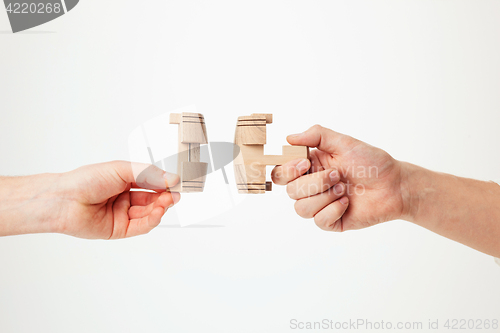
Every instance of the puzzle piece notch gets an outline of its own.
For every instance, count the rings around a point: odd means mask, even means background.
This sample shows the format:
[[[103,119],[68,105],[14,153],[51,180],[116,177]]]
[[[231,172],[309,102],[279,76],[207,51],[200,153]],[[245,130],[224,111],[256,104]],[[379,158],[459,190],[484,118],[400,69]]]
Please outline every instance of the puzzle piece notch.
[[[309,151],[308,147],[302,146],[283,146],[282,155],[264,155],[264,146],[266,143],[266,134],[267,124],[272,123],[273,119],[272,114],[253,114],[250,116],[239,117],[236,128],[235,139],[235,144],[239,146],[240,150],[238,154],[235,153],[235,160],[233,161],[237,186],[239,193],[264,193],[272,190],[272,182],[266,182],[266,165],[281,165],[295,159],[304,158],[309,158]]]

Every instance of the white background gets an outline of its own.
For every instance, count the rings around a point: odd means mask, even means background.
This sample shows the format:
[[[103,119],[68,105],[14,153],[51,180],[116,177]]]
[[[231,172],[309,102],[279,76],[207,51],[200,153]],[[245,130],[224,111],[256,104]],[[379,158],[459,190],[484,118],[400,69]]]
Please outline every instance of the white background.
[[[161,114],[193,103],[206,117],[211,141],[232,141],[237,116],[265,112],[274,114],[275,123],[269,126],[269,151],[279,150],[287,134],[302,131],[316,123],[353,136],[389,151],[394,157],[437,170],[485,180],[500,178],[499,128],[500,116],[500,1],[177,1],[83,0],[71,12],[54,21],[21,34],[11,34],[6,12],[0,8],[0,175],[18,175],[67,171],[85,164],[128,158],[128,135],[138,125]],[[293,202],[278,188],[276,193],[249,197],[235,208],[205,222],[213,228],[160,227],[143,237],[110,242],[82,240],[61,235],[34,235],[0,238],[0,332],[290,332],[289,319],[308,321],[327,319],[338,321],[361,318],[376,321],[419,321],[455,319],[500,319],[500,269],[490,257],[400,220],[360,231],[337,234],[322,232],[311,222],[294,215]]]

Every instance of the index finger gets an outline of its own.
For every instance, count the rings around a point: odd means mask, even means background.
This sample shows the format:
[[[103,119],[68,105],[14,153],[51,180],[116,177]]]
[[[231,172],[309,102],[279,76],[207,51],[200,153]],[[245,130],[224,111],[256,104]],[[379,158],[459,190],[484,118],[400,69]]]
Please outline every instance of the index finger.
[[[315,125],[303,133],[291,135],[287,137],[287,141],[292,145],[302,145],[310,147],[315,147],[322,151],[329,153],[343,153],[352,149],[355,145],[359,144],[359,141],[349,136],[330,130],[319,125]]]
[[[310,169],[311,163],[308,159],[298,159],[291,161],[280,166],[276,166],[271,173],[271,177],[273,182],[278,185],[285,185],[299,177],[304,174]]]

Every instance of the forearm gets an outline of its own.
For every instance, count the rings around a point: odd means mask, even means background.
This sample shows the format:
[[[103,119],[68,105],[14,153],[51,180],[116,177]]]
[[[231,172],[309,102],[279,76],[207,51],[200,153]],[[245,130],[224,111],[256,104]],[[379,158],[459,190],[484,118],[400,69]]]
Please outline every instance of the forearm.
[[[488,254],[500,257],[500,186],[492,182],[479,181],[431,171],[408,163],[403,163],[405,172],[403,189],[407,197],[408,209],[404,218],[443,236],[461,243]]]
[[[0,177],[0,236],[35,233],[54,232],[54,216],[57,216],[58,204],[57,186],[59,175],[53,174],[38,175],[22,177]]]

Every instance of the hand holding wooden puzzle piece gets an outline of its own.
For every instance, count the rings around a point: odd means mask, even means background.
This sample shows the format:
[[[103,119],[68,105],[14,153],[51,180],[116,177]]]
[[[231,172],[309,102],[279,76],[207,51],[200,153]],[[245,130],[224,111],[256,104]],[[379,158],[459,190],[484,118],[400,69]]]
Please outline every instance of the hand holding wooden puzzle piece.
[[[249,116],[238,117],[234,141],[235,145],[233,162],[237,187],[239,193],[261,194],[272,190],[272,183],[266,181],[266,165],[280,165],[296,159],[307,159],[309,153],[308,146],[283,146],[283,155],[264,155],[264,148],[267,136],[267,124],[272,124],[272,114],[253,114]],[[177,172],[180,178],[180,183],[168,190],[172,192],[203,192],[208,167],[207,163],[200,162],[200,144],[208,144],[204,115],[196,113],[170,114],[170,124],[179,124]]]

